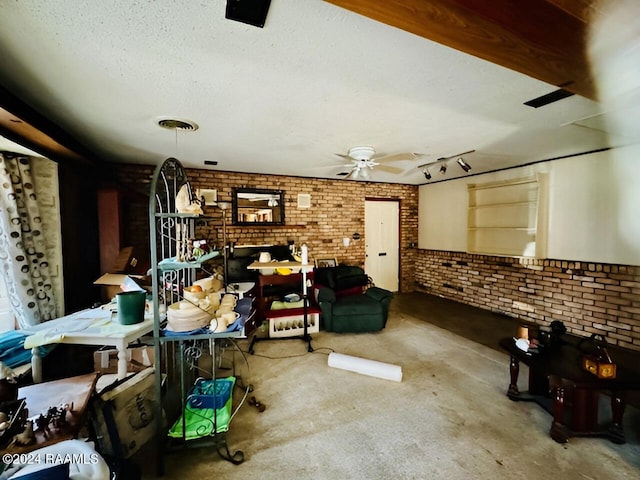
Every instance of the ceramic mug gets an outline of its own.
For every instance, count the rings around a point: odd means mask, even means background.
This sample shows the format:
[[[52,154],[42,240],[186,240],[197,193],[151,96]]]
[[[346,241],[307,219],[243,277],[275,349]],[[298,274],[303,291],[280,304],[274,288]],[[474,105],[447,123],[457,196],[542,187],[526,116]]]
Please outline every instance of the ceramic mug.
[[[218,316],[217,317],[219,323],[223,323],[227,326],[231,325],[240,316],[237,312],[231,311],[230,312],[226,312]]]
[[[207,295],[207,297],[206,297],[211,305],[217,307],[220,305],[220,295],[217,293],[212,293]]]
[[[215,315],[217,317],[219,317],[224,314],[233,312],[233,307],[229,306],[221,306],[216,310]]]
[[[214,331],[217,333],[224,332],[227,330],[227,326],[225,322],[219,319],[217,319],[216,322],[216,327]]]
[[[237,302],[235,296],[224,296],[220,303],[221,308],[222,307],[230,307],[232,308],[236,306]]]
[[[528,341],[529,337],[529,331],[527,326],[523,325],[519,327],[518,332],[518,338],[527,339]]]
[[[205,278],[200,279],[193,282],[193,285],[198,285],[205,291],[211,290],[212,289],[214,277],[210,276]]]

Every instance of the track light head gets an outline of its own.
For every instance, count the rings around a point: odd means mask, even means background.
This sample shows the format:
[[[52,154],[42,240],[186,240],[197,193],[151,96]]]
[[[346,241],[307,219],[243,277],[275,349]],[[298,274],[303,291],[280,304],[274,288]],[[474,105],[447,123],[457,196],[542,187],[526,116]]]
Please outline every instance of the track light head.
[[[423,173],[426,179],[429,180],[433,177],[432,176],[428,169],[429,168],[424,168],[423,171]]]
[[[471,170],[471,166],[464,161],[462,157],[459,157],[457,160],[458,165],[466,172],[468,172]]]
[[[446,173],[447,169],[447,165],[443,163],[440,168],[440,170],[439,168],[440,173],[444,175]]]

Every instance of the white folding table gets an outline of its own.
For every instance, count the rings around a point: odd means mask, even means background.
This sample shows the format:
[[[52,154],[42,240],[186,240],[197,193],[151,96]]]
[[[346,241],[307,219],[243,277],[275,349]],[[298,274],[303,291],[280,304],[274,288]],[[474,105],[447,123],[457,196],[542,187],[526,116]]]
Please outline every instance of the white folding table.
[[[153,330],[154,323],[152,313],[145,313],[144,322],[130,325],[123,325],[118,322],[115,304],[111,303],[97,308],[87,309],[22,330],[28,336],[25,340],[25,348],[31,348],[32,356],[31,364],[33,380],[37,383],[42,382],[42,360],[38,351],[39,346],[56,343],[86,345],[113,346],[118,350],[118,360],[117,379],[126,378],[128,361],[126,351],[129,344],[139,338]]]

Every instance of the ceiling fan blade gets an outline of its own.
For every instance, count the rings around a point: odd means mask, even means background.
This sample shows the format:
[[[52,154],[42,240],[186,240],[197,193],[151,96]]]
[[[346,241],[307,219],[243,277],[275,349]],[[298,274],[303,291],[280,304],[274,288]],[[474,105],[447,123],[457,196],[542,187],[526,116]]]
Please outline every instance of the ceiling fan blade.
[[[404,153],[401,153],[383,156],[375,159],[378,162],[387,162],[404,161],[408,160],[412,161],[422,157],[425,154],[417,153],[408,152]]]
[[[404,169],[397,167],[390,166],[384,165],[380,165],[376,167],[375,166],[375,170],[378,170],[390,173],[400,173],[404,172]]]
[[[354,168],[352,168],[346,176],[343,177],[346,179],[352,178],[357,178],[359,172],[358,169]]]

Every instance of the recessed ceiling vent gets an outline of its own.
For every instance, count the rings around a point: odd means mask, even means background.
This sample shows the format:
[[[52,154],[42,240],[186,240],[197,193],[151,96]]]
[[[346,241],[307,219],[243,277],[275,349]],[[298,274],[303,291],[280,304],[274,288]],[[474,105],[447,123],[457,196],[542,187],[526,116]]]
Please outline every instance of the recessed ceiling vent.
[[[160,127],[173,130],[194,131],[200,127],[196,123],[188,120],[175,119],[167,118],[162,118],[156,121]]]
[[[271,0],[227,0],[225,18],[236,21],[263,28],[265,24]]]
[[[574,93],[561,88],[552,92],[533,99],[523,103],[529,107],[537,108],[551,104],[563,99],[574,95]]]

